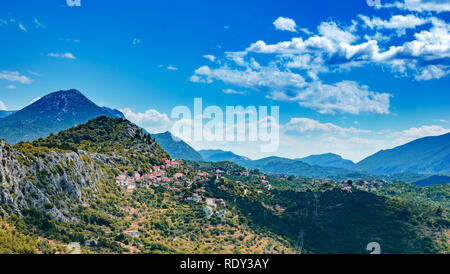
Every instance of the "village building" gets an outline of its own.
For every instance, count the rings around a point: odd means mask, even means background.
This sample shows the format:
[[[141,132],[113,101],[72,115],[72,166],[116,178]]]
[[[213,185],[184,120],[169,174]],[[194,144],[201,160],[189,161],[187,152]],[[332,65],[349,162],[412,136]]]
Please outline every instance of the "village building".
[[[214,198],[207,198],[206,201],[207,206],[214,207],[216,207],[217,206]]]
[[[228,212],[224,209],[220,209],[222,210],[218,210],[217,213],[218,217],[223,220],[224,219],[226,218],[226,213]]]
[[[125,232],[127,234],[131,237],[134,238],[136,238],[140,236],[140,232],[136,230],[133,230]]]
[[[207,206],[203,208],[203,210],[206,216],[206,218],[211,218],[214,213],[213,209],[209,206]]]

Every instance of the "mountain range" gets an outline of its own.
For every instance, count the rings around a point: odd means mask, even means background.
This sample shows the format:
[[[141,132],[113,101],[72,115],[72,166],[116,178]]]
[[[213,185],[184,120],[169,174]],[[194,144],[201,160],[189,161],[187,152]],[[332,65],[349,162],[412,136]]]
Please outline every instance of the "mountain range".
[[[325,167],[327,167],[342,168],[351,170],[355,169],[356,165],[353,161],[345,159],[344,159],[339,155],[331,153],[327,153],[327,154],[316,155],[312,155],[307,157],[295,159],[311,165],[315,165]]]
[[[250,160],[249,158],[242,156],[237,155],[230,151],[225,151],[217,149],[213,150],[200,150],[199,152],[201,156],[202,156],[204,161],[217,162],[225,161],[238,162],[242,162]]]
[[[283,174],[289,174],[306,177],[363,176],[368,174],[389,175],[405,173],[428,174],[450,174],[450,133],[440,136],[422,138],[392,149],[378,152],[357,163],[344,159],[338,155],[330,153],[319,155],[313,155],[303,158],[291,159],[279,157],[270,157],[257,160],[253,160],[236,154],[230,151],[216,150],[203,150],[197,151],[184,141],[168,132],[151,135],[157,142],[172,158],[195,161],[207,161],[211,162],[230,161],[248,168],[259,169],[264,172]],[[30,105],[18,111],[0,111],[0,127],[0,138],[4,139],[11,144],[39,139],[86,122],[93,118],[101,116],[126,119],[120,111],[106,107],[99,107],[76,89],[53,92]]]
[[[292,174],[302,176],[332,176],[350,174],[356,175],[362,173],[378,175],[387,175],[415,173],[418,174],[450,174],[450,133],[439,136],[427,137],[415,140],[404,145],[387,150],[383,150],[372,155],[355,164],[354,162],[342,158],[341,156],[331,153],[319,155],[313,155],[303,158],[292,159],[277,157],[270,157],[257,160],[251,160],[233,153],[219,150],[212,150],[201,153],[206,161],[231,161],[249,168],[258,168],[265,172],[269,172],[283,174]]]

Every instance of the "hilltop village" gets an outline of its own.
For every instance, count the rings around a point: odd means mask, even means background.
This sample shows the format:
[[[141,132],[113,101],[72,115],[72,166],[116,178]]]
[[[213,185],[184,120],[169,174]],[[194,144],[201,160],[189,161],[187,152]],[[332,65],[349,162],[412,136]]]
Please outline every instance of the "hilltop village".
[[[234,171],[218,168],[209,172],[202,170],[195,170],[189,165],[185,164],[182,160],[170,159],[165,159],[163,165],[155,165],[144,174],[134,171],[125,170],[115,177],[116,184],[123,188],[126,192],[130,193],[139,188],[157,187],[161,186],[174,193],[179,193],[184,189],[189,189],[193,191],[192,196],[185,198],[185,202],[204,204],[203,211],[207,219],[216,216],[223,220],[227,216],[226,203],[222,198],[208,197],[205,196],[205,187],[207,183],[221,184],[225,178],[232,176]],[[309,188],[331,187],[340,189],[343,191],[351,192],[353,188],[365,191],[372,191],[383,182],[373,181],[361,181],[357,183],[350,181],[340,182],[336,182],[326,179],[310,179],[303,182]],[[257,182],[257,186],[261,189],[260,194],[264,190],[270,191],[274,188],[270,180],[281,181],[286,181],[290,177],[286,175],[268,175],[245,169],[234,174],[241,178]],[[248,194],[245,185],[241,181],[237,180],[244,189],[243,194]]]

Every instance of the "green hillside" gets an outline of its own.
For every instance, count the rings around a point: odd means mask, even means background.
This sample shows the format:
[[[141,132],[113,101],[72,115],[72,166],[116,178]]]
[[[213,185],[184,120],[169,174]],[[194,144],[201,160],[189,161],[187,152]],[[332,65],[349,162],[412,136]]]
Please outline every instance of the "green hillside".
[[[292,176],[271,176],[258,171],[250,171],[233,163],[190,162],[182,163],[170,159],[153,138],[127,120],[100,117],[44,139],[13,146],[0,142],[0,187],[0,213],[5,223],[0,242],[0,251],[7,253],[70,253],[67,245],[74,242],[80,245],[82,253],[290,253],[367,253],[366,246],[369,242],[380,242],[383,253],[446,253],[450,251],[446,235],[450,228],[448,208],[441,205],[446,189],[436,189],[419,203],[403,195],[363,190],[354,185],[350,191],[341,190],[339,183],[331,181],[313,181]],[[18,250],[11,249],[10,241],[18,243]],[[161,178],[145,179],[144,173]],[[13,226],[18,234],[11,235]]]

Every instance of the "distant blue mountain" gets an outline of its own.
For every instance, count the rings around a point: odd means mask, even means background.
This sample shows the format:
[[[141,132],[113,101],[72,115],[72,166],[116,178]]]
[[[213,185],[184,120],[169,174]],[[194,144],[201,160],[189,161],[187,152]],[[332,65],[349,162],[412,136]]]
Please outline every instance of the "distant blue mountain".
[[[422,138],[392,149],[380,151],[356,164],[358,169],[374,174],[391,174],[409,172],[427,174],[450,174],[450,133],[439,136]]]
[[[350,160],[343,159],[341,156],[332,153],[329,153],[325,154],[317,155],[313,155],[303,158],[301,158],[295,159],[304,162],[311,165],[315,165],[323,167],[332,167],[339,168],[350,169],[350,170],[355,168],[356,164]]]
[[[216,150],[200,150],[199,152],[202,156],[204,161],[214,162],[229,161],[233,162],[246,161],[250,160],[249,158],[237,155],[230,151]]]
[[[106,111],[111,115],[112,115],[113,118],[119,118],[126,119],[125,115],[120,111],[115,109],[113,109],[106,107],[101,107]]]
[[[413,184],[416,185],[421,186],[440,185],[450,184],[450,178],[449,176],[445,176],[435,175],[422,180],[414,182]]]
[[[87,98],[78,90],[72,89],[71,90],[59,91],[46,95],[39,100],[28,106],[4,118],[0,119],[0,138],[5,139],[8,143],[13,144],[23,141],[31,141],[42,137],[46,137],[53,133],[57,133],[83,123],[100,116],[104,116],[116,118],[125,118],[119,111],[107,108],[103,108],[98,106]]]
[[[156,141],[172,158],[176,159],[196,161],[202,161],[203,158],[198,152],[185,142],[179,138],[173,135],[169,131],[164,133],[156,134],[150,134]]]
[[[0,110],[0,119],[3,118],[4,118],[11,115],[15,113],[17,111],[8,111]]]
[[[229,161],[250,169],[258,169],[264,172],[278,174],[296,175],[297,176],[319,178],[325,178],[337,176],[358,176],[363,175],[347,169],[330,167],[323,167],[316,165],[311,165],[302,161],[273,156],[257,160],[252,160],[246,157],[240,156],[233,153],[221,150],[202,150],[198,152],[203,156],[205,161],[217,162],[222,161]]]

